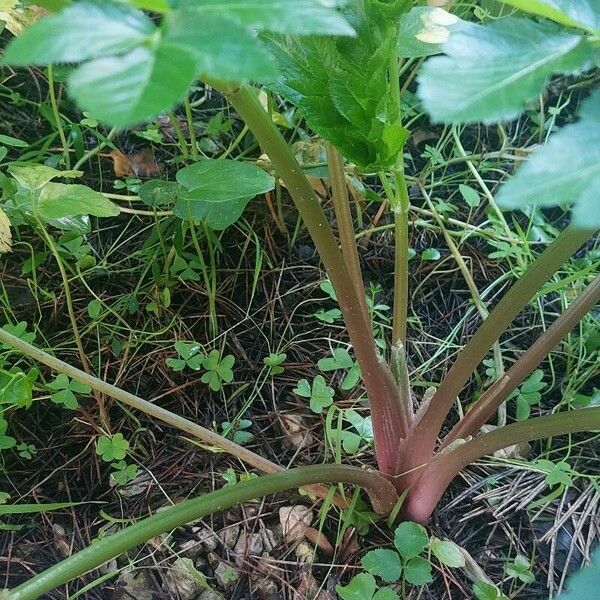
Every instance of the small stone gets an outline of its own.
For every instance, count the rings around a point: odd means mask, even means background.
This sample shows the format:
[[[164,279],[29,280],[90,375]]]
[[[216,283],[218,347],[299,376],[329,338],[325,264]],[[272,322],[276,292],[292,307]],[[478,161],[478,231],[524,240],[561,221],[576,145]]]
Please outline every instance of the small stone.
[[[214,576],[220,586],[225,589],[231,587],[238,581],[240,574],[237,568],[224,562],[220,562],[214,570]]]
[[[195,567],[192,560],[188,558],[177,558],[170,568],[166,569],[163,574],[163,587],[168,594],[172,597],[178,597],[184,600],[192,600],[201,591],[208,587],[205,577]]]
[[[193,527],[192,530],[195,536],[198,541],[205,549],[209,551],[213,551],[217,548],[218,542],[218,537],[216,533],[210,529],[203,527]]]
[[[311,525],[313,518],[313,511],[305,506],[299,505],[287,506],[279,508],[279,519],[281,524],[284,537],[289,541],[295,541],[303,538],[305,529]]]
[[[219,536],[226,547],[230,549],[234,548],[240,536],[240,525],[233,525],[225,528],[219,532]]]
[[[234,548],[234,552],[236,556],[235,561],[239,567],[249,555],[254,556],[259,556],[263,550],[263,541],[260,533],[256,533],[248,535],[242,532]]]
[[[129,600],[133,598],[137,600],[152,600],[153,596],[150,586],[150,581],[147,573],[143,570],[136,570],[134,571],[129,570],[121,572],[116,581],[116,589],[113,595],[113,600]]]

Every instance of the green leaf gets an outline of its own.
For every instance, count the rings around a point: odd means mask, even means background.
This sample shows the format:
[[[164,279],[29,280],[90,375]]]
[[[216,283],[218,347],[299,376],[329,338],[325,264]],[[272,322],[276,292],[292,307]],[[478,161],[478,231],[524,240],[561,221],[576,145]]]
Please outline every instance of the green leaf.
[[[506,184],[501,187],[497,200],[502,208],[515,209],[533,205],[544,206],[566,203],[573,203],[572,225],[585,229],[595,229],[600,227],[600,90],[596,90],[585,102],[580,112],[580,122],[566,126],[550,137],[548,143],[534,152],[529,159]]]
[[[24,148],[30,145],[26,142],[8,135],[0,134],[0,144],[4,144],[10,146]]]
[[[82,502],[57,502],[55,503],[23,504],[16,504],[12,505],[2,504],[0,506],[0,515],[15,514],[31,514],[63,509],[81,505],[86,503]]]
[[[476,581],[473,585],[473,590],[476,600],[509,600],[507,596],[503,594],[495,585],[488,583],[484,581]]]
[[[175,182],[159,180],[150,180],[141,185],[138,191],[139,198],[145,204],[153,208],[158,207],[175,202],[181,189],[179,185]]]
[[[61,373],[62,374],[57,375],[53,382],[52,382],[46,386],[52,390],[62,390],[69,389],[69,378],[65,374]]]
[[[585,568],[568,579],[566,585],[567,591],[562,594],[558,600],[596,600],[600,586],[600,547],[594,553],[592,559],[592,565]]]
[[[18,166],[10,166],[8,170],[11,175],[24,188],[30,191],[34,191],[41,188],[53,179],[61,177],[66,178],[75,178],[84,175],[82,171],[71,170],[67,171],[60,171],[46,165],[38,164]]]
[[[203,382],[208,384],[213,391],[220,391],[223,382],[230,383],[233,379],[233,373],[232,369],[235,359],[233,355],[228,355],[221,359],[220,354],[218,350],[212,350],[209,355],[201,358],[201,364],[208,371],[200,378]]]
[[[377,549],[369,552],[363,556],[361,563],[363,568],[371,574],[379,577],[384,581],[389,583],[396,582],[400,578],[402,567],[398,553],[392,550],[384,549]]]
[[[373,597],[373,600],[400,600],[398,594],[389,588],[385,587],[378,590]]]
[[[292,390],[297,395],[310,399],[310,408],[314,413],[319,414],[333,403],[334,389],[327,385],[323,376],[319,375],[313,379],[312,387],[306,378],[298,381],[297,387]]]
[[[191,0],[188,4],[198,12],[204,20],[214,14],[226,16],[246,27],[255,28],[259,30],[290,34],[354,35],[354,30],[341,14],[334,10],[335,5],[344,3],[339,1],[333,1],[323,2],[319,0]]]
[[[111,437],[105,436],[100,436],[97,441],[96,448],[96,453],[106,462],[111,462],[114,460],[120,460],[124,459],[129,448],[129,443],[120,432]]]
[[[34,342],[36,336],[35,332],[27,332],[28,323],[25,321],[21,321],[14,325],[8,323],[3,326],[2,329],[7,332],[25,342],[30,344]],[[7,350],[12,350],[12,347],[6,344],[1,344],[0,347]]]
[[[336,591],[343,600],[372,600],[374,594],[377,587],[376,581],[372,575],[368,573],[361,573],[352,578],[346,586],[336,585]]]
[[[431,564],[425,559],[421,557],[413,557],[405,564],[403,576],[405,580],[415,586],[422,586],[433,581]]]
[[[523,555],[517,555],[512,563],[508,563],[505,567],[505,572],[509,578],[518,579],[524,583],[529,584],[533,583],[535,581],[535,577],[531,570],[531,564],[528,558]]]
[[[160,13],[164,13],[170,11],[171,7],[168,0],[120,0],[126,2],[132,6],[142,9],[154,12]]]
[[[180,47],[193,54],[196,66],[196,71],[204,76],[209,76],[220,80],[241,82],[252,80],[267,80],[273,78],[277,73],[275,60],[272,55],[254,35],[223,14],[213,13],[205,14],[201,11],[190,8],[170,12],[165,19],[165,41],[173,46]]]
[[[106,0],[102,2],[81,1],[70,5],[59,13],[39,20],[8,45],[4,59],[11,65],[46,64],[83,61],[92,58],[128,52],[148,39],[155,29],[150,19],[141,12],[119,3]]]
[[[317,364],[318,367],[321,371],[326,372],[334,371],[340,369],[353,368],[354,362],[347,349],[343,348],[337,348],[333,350],[333,357],[320,359]]]
[[[434,55],[442,52],[441,44],[448,40],[452,32],[460,28],[462,21],[456,16],[440,8],[434,7],[415,7],[405,14],[401,15],[397,49],[399,57],[408,58],[416,58]]]
[[[394,537],[394,545],[402,557],[407,560],[417,556],[426,548],[429,542],[429,537],[425,528],[421,525],[417,523],[409,521],[405,521],[399,525],[396,529]]]
[[[467,123],[482,121],[487,123],[516,117],[526,102],[534,98],[540,93],[551,74],[559,72],[573,73],[582,69],[591,56],[591,48],[583,36],[560,31],[553,24],[539,23],[529,20],[510,17],[497,20],[487,25],[465,24],[442,46],[448,56],[432,58],[423,65],[419,79],[419,95],[434,121],[443,121]]]
[[[480,203],[480,199],[479,194],[476,190],[469,186],[464,184],[459,184],[459,190],[463,198],[469,207],[474,208],[478,207]]]
[[[600,28],[600,6],[596,0],[500,0],[499,1],[513,6],[521,10],[550,19],[568,27],[580,28],[592,33],[597,33]]]
[[[270,84],[271,88],[298,107],[314,131],[334,144],[344,156],[364,171],[383,170],[393,165],[409,134],[400,124],[397,108],[389,91],[387,68],[391,59],[397,55],[398,19],[388,19],[383,2],[353,3],[345,13],[357,32],[357,38],[338,38],[317,36],[305,38],[273,35],[269,37],[281,70],[280,78]]]
[[[428,248],[423,251],[421,255],[421,259],[427,261],[435,261],[440,259],[441,255],[440,251],[438,249],[434,248]]]
[[[186,342],[178,341],[174,343],[174,347],[180,357],[187,361],[193,356],[197,354],[201,349],[201,345],[195,342]]]
[[[61,390],[51,395],[51,401],[56,404],[61,405],[68,409],[74,410],[78,408],[79,405],[76,397],[73,392],[69,389],[64,389],[66,390]]]
[[[252,197],[271,190],[274,186],[273,178],[257,166],[229,160],[212,160],[208,159],[199,161],[179,171],[175,177],[184,189],[174,208],[174,214],[183,219],[193,219],[203,221],[213,229],[223,229],[237,220],[248,202]]]
[[[149,47],[143,46],[121,55],[94,59],[78,67],[69,78],[70,91],[81,107],[91,113],[93,117],[119,127],[137,123],[170,109],[185,96],[196,75],[196,59],[193,53],[182,46],[160,42]]]
[[[443,564],[449,567],[456,568],[463,567],[465,564],[465,558],[459,547],[454,542],[447,540],[440,540],[439,538],[433,537],[430,543],[430,548],[435,557]]]
[[[87,186],[75,184],[64,184],[49,182],[41,189],[37,206],[40,216],[48,219],[70,217],[84,215],[90,215],[98,217],[105,217],[116,216],[120,214],[119,208],[102,194],[93,190]]]

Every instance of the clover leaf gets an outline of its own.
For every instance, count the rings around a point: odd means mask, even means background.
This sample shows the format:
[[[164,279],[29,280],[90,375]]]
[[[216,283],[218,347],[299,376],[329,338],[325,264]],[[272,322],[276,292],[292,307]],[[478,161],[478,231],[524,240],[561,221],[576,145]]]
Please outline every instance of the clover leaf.
[[[70,380],[66,375],[61,373],[47,387],[55,392],[50,397],[51,401],[57,404],[62,405],[66,408],[74,410],[79,406],[77,399],[76,394],[87,395],[91,394],[91,388],[74,380]]]
[[[129,443],[120,432],[112,436],[100,436],[96,445],[96,453],[106,462],[111,462],[114,460],[120,460],[124,459],[129,448]]]
[[[294,393],[299,396],[310,399],[310,409],[317,414],[321,413],[323,409],[329,407],[333,403],[334,389],[327,385],[323,376],[319,375],[313,379],[312,386],[305,378],[298,381],[297,387],[293,389]]]
[[[221,359],[219,351],[213,349],[207,357],[202,358],[201,363],[203,367],[207,372],[202,375],[202,382],[207,383],[213,391],[219,391],[222,387],[222,383],[230,383],[233,379],[233,373],[232,369],[235,359],[233,355],[228,355]]]

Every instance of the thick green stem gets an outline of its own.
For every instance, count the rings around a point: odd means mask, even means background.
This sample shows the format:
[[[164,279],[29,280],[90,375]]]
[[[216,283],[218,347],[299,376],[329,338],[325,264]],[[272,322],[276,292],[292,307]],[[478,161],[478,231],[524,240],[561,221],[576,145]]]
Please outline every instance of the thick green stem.
[[[399,342],[406,346],[406,339],[408,304],[408,276],[409,222],[408,222],[410,202],[405,175],[403,150],[401,150],[397,157],[393,172],[395,183],[394,193],[388,200],[394,215],[395,247],[393,318],[392,333],[392,345]],[[399,58],[394,54],[390,59],[388,71],[390,94],[397,113],[398,124],[402,123],[400,76]]]
[[[345,178],[343,162],[341,157],[333,145],[326,143],[326,149],[330,182],[332,191],[332,203],[336,217],[342,253],[356,291],[356,295],[361,302],[364,321],[370,321],[365,298],[366,296],[353,224],[349,195]]]
[[[396,167],[395,175],[396,201],[392,208],[394,216],[395,242],[394,290],[393,313],[393,330],[392,334],[393,344],[399,342],[406,344],[408,301],[409,292],[408,288],[409,240],[409,212],[410,202],[404,172],[403,162]]]
[[[561,340],[567,335],[600,300],[600,275],[598,275],[575,300],[568,308],[519,360],[509,369],[503,377],[494,383],[478,400],[475,404],[443,440],[442,447],[446,447],[457,439],[464,439],[468,436],[475,434],[494,412],[540,363]]]
[[[369,494],[375,510],[381,514],[389,514],[398,500],[393,486],[378,473],[354,467],[337,465],[320,465],[299,468],[246,481],[227,488],[212,492],[161,511],[91,545],[50,568],[10,591],[7,600],[34,600],[61,585],[88,572],[140,544],[192,521],[247,501],[280,492],[322,482],[355,484],[364,488]]]
[[[464,348],[442,381],[431,401],[417,418],[417,422],[407,437],[405,447],[406,456],[401,457],[404,470],[410,470],[428,462],[432,457],[438,435],[445,419],[462,388],[494,343],[505,331],[517,315],[539,291],[543,285],[580,246],[593,235],[593,231],[579,230],[569,226],[545,250],[530,266],[503,297]]]
[[[245,86],[233,88],[217,85],[250,129],[283,180],[316,246],[337,295],[351,341],[362,371],[363,379],[371,406],[377,459],[380,470],[390,475],[395,470],[395,458],[402,433],[401,405],[394,380],[389,368],[377,350],[370,322],[365,320],[363,311],[344,258],[318,199],[287,143],[260,104],[251,88]]]
[[[540,417],[498,428],[491,432],[479,435],[465,442],[458,442],[437,454],[420,472],[420,477],[410,492],[405,507],[405,515],[410,519],[422,522],[427,521],[445,490],[454,477],[468,465],[482,457],[512,445],[538,439],[600,429],[600,407],[570,411]]]

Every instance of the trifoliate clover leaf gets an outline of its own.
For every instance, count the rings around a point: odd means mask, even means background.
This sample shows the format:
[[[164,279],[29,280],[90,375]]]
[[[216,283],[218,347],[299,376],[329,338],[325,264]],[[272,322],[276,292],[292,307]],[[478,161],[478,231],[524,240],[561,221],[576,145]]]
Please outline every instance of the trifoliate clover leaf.
[[[111,462],[114,460],[122,460],[124,459],[129,448],[129,443],[120,432],[110,437],[106,436],[100,436],[96,444],[96,453],[106,462]]]

